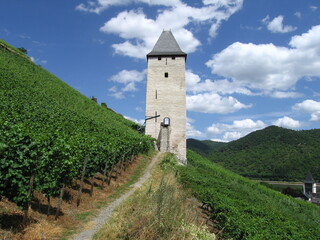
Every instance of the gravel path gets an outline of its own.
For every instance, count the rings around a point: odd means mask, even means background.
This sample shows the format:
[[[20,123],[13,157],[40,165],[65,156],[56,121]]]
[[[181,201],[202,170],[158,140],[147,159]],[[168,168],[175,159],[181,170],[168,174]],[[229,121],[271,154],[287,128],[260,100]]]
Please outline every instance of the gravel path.
[[[101,210],[100,214],[94,219],[92,220],[96,223],[95,224],[92,229],[89,229],[81,232],[73,238],[71,239],[76,240],[87,240],[91,239],[96,232],[106,223],[112,214],[115,208],[118,206],[126,199],[135,192],[136,189],[142,186],[142,185],[151,175],[151,170],[157,161],[159,160],[161,153],[159,152],[152,160],[148,167],[147,168],[144,174],[136,183],[132,185],[130,190],[126,193],[121,196],[105,208]]]

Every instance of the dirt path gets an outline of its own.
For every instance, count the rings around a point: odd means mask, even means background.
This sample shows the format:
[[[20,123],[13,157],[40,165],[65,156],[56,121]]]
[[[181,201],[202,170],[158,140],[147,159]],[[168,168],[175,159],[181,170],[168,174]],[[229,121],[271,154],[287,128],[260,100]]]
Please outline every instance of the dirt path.
[[[91,229],[85,230],[80,233],[71,239],[75,240],[87,240],[91,239],[96,232],[106,223],[112,214],[115,208],[118,206],[126,199],[135,192],[135,190],[142,186],[145,181],[151,176],[151,171],[156,162],[160,159],[161,153],[159,153],[155,156],[154,156],[151,162],[145,171],[144,175],[134,184],[132,185],[130,190],[126,193],[121,196],[105,208],[101,210],[100,214],[94,219],[93,220],[95,224],[93,225]]]

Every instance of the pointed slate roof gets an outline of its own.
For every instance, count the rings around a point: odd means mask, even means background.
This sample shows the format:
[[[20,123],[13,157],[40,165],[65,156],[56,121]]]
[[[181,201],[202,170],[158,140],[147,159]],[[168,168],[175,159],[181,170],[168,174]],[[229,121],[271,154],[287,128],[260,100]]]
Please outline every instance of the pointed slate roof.
[[[304,183],[315,183],[315,182],[310,171],[309,171],[307,175],[305,181],[304,179]]]
[[[153,56],[182,56],[186,57],[188,55],[182,51],[179,46],[171,31],[170,30],[168,31],[163,31],[160,36],[154,47],[151,52],[147,54],[147,58]]]

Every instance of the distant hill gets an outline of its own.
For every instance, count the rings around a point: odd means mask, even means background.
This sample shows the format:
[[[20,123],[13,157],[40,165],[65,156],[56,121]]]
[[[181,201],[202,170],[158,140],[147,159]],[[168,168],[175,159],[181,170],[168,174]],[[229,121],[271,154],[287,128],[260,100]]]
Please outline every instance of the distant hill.
[[[276,180],[289,180],[303,181],[308,171],[311,170],[314,178],[320,181],[320,129],[306,130],[295,131],[275,126],[269,126],[267,128],[253,132],[242,138],[228,143],[219,148],[206,148],[201,152],[202,147],[198,147],[196,151],[202,155],[207,157],[211,160],[237,173],[247,177],[254,178]],[[197,143],[193,143],[190,149],[194,150],[194,146],[201,146],[202,140]]]
[[[219,149],[225,145],[227,143],[222,142],[218,142],[207,140],[202,140],[202,141],[194,139],[190,138],[192,139],[187,139],[187,148],[196,152],[203,155],[207,155],[211,153],[211,152]]]

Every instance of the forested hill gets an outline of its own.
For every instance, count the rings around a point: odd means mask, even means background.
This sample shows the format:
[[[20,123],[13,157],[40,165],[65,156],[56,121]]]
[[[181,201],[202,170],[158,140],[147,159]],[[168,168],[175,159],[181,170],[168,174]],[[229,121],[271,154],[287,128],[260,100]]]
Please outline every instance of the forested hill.
[[[68,186],[74,179],[88,179],[93,177],[95,173],[100,172],[106,176],[107,172],[112,170],[116,164],[122,164],[139,153],[148,151],[151,146],[151,139],[134,130],[135,124],[110,110],[104,106],[99,105],[81,94],[40,66],[32,62],[29,57],[0,39],[0,175],[0,194],[27,210],[31,191],[36,190],[44,194],[48,197],[57,195],[64,186]]]
[[[214,151],[219,149],[223,147],[226,143],[222,142],[218,142],[207,140],[202,140],[202,141],[194,139],[190,138],[192,139],[187,139],[187,148],[198,153],[199,154],[203,155],[207,155]]]
[[[211,160],[237,173],[247,177],[254,178],[276,180],[288,180],[303,181],[308,171],[311,171],[315,179],[320,180],[320,129],[306,130],[295,131],[275,126],[271,126],[261,130],[256,131],[238,140],[230,142],[218,149],[212,148],[208,153],[208,149],[200,154],[206,156]]]

